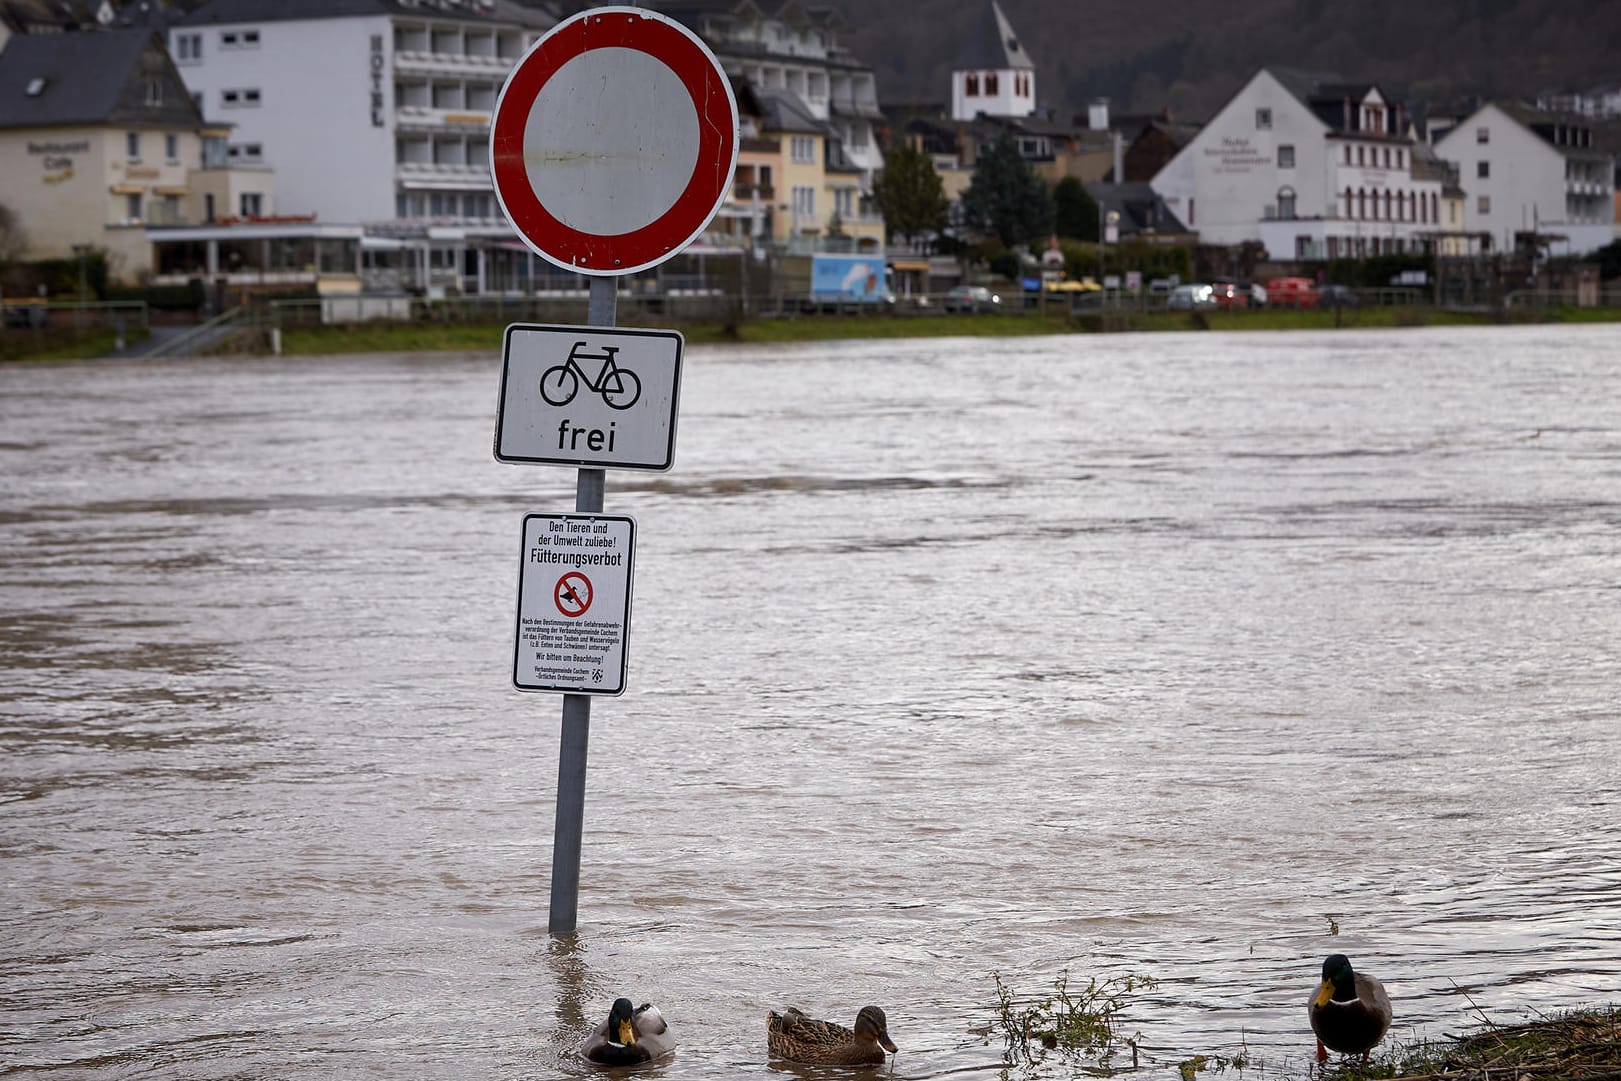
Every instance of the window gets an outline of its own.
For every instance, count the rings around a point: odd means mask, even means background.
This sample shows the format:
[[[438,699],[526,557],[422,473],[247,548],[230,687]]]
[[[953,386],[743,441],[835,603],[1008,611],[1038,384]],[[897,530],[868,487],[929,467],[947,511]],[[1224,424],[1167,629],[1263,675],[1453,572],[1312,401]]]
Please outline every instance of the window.
[[[197,62],[201,59],[202,51],[202,35],[198,33],[182,33],[176,35],[176,58],[178,62],[183,63]]]
[[[791,137],[791,159],[797,163],[815,163],[815,142],[814,137],[805,135],[796,135]]]
[[[257,89],[226,89],[222,92],[222,104],[227,107],[257,107],[261,102],[261,92]]]
[[[204,193],[204,220],[208,223],[214,223],[216,216],[216,198],[214,193]]]
[[[1359,145],[1356,149],[1356,162],[1358,166],[1362,166],[1366,164],[1365,157],[1365,148]]]
[[[1490,170],[1489,161],[1482,160],[1477,163],[1477,178],[1485,179],[1490,177]]]
[[[225,31],[221,33],[221,47],[226,48],[240,49],[245,48],[257,48],[260,43],[260,35],[258,30],[243,30],[241,31]]]
[[[136,162],[141,161],[140,144],[140,132],[127,132],[126,137],[126,156],[129,161]]]
[[[1390,148],[1387,147],[1383,149],[1383,166],[1388,169],[1391,165],[1391,153]]]
[[[259,216],[263,211],[263,194],[254,192],[243,192],[240,196],[240,213],[242,217]]]
[[[835,200],[834,213],[843,221],[847,221],[855,216],[855,189],[840,188],[835,190],[834,195]]]
[[[1278,218],[1287,220],[1296,218],[1296,193],[1294,189],[1286,186],[1280,189],[1277,195],[1277,214]]]
[[[1488,144],[1490,132],[1488,128],[1479,126],[1476,130],[1476,140],[1477,144]]]
[[[987,73],[985,76],[985,92],[987,96],[993,96],[999,94],[999,83],[997,73]]]
[[[1195,207],[1195,199],[1191,196],[1188,201],[1188,212],[1187,225],[1191,227],[1196,224]]]
[[[1353,151],[1351,146],[1348,143],[1344,148],[1344,164],[1351,165],[1353,158]]]
[[[1255,112],[1255,125],[1258,130],[1270,129],[1272,125],[1272,112],[1270,108],[1257,108]]]
[[[1295,149],[1293,145],[1287,144],[1277,146],[1277,163],[1279,168],[1293,168],[1295,165]]]
[[[131,193],[126,195],[126,220],[131,221],[140,221],[142,217],[142,195],[138,193]]]
[[[169,162],[176,162],[179,158],[178,135],[171,133],[166,133],[164,137],[165,160]]]
[[[164,98],[162,81],[158,79],[147,79],[145,86],[145,105],[152,107],[162,106]]]
[[[1491,210],[1490,195],[1479,195],[1477,201],[1477,209],[1480,214],[1488,214]]]
[[[965,79],[965,96],[973,97],[979,95],[979,79],[977,74],[968,74]]]
[[[814,225],[815,213],[815,188],[808,186],[795,186],[792,193],[792,209],[796,228],[803,228],[809,225]]]

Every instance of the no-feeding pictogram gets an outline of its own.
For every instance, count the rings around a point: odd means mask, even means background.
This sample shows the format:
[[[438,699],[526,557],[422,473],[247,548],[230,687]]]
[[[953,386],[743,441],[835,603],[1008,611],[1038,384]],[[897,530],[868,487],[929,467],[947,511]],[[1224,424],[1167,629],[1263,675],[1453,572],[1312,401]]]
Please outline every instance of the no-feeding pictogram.
[[[577,571],[571,571],[559,578],[554,589],[554,601],[558,611],[566,617],[576,618],[582,615],[590,608],[593,597],[593,589],[590,580],[583,574]]]

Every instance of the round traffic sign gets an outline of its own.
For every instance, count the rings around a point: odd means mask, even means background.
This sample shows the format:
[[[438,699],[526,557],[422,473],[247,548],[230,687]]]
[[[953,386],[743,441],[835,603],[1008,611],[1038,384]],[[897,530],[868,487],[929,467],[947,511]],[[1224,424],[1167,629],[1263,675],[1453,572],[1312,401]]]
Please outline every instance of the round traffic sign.
[[[601,276],[629,274],[654,266],[679,252],[701,234],[727,197],[739,144],[736,102],[729,81],[713,54],[698,37],[669,17],[643,8],[607,7],[586,10],[553,27],[514,67],[497,100],[490,137],[491,168],[498,201],[511,224],[531,249],[558,267]]]

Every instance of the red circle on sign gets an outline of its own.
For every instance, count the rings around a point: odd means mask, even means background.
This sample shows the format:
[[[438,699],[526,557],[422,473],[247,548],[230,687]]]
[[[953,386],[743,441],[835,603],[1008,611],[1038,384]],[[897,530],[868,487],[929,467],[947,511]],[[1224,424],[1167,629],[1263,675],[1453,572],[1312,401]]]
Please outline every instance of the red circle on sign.
[[[695,239],[713,217],[729,187],[737,151],[736,107],[729,84],[711,53],[697,38],[665,16],[641,9],[601,8],[584,11],[554,28],[534,45],[509,77],[497,103],[491,138],[491,166],[496,192],[510,221],[532,250],[560,266],[587,274],[612,275],[633,273],[663,261]],[[562,223],[540,202],[529,179],[524,156],[524,133],[540,91],[564,64],[589,50],[620,47],[646,53],[669,68],[685,87],[699,118],[699,147],[693,172],[682,192],[659,218],[632,232],[608,236],[582,232]],[[708,122],[714,108],[724,103],[731,123]]]
[[[588,578],[581,573],[575,571],[564,574],[557,582],[554,588],[554,604],[562,615],[572,618],[576,618],[582,615],[590,608],[594,595],[594,589]]]

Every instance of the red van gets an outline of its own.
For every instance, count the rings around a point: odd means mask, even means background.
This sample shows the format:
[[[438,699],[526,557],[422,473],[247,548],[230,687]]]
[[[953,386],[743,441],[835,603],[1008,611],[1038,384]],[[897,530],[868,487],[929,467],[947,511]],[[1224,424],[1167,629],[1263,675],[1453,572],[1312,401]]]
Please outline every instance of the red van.
[[[1276,277],[1266,282],[1269,305],[1273,307],[1307,309],[1319,307],[1319,294],[1311,279],[1301,277]]]

